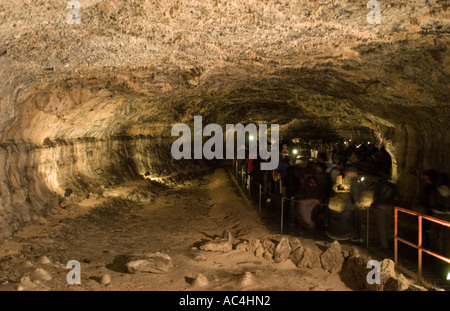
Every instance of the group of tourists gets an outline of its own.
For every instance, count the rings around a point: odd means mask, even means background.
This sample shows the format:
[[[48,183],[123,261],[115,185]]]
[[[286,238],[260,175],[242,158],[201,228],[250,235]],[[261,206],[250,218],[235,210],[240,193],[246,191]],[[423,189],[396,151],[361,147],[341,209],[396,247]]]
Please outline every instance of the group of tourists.
[[[329,162],[326,152],[319,153],[315,162],[310,161],[305,165],[296,165],[295,160],[286,153],[280,152],[280,161],[277,169],[267,173],[258,170],[260,158],[252,159],[248,158],[245,164],[246,170],[248,176],[247,187],[251,180],[263,185],[265,193],[275,194],[273,197],[284,198],[284,211],[283,215],[285,227],[292,228],[299,232],[321,230],[332,239],[341,240],[350,240],[356,243],[364,242],[361,229],[360,214],[363,188],[357,167],[351,165],[343,167]],[[382,166],[376,174],[379,178],[374,188],[372,204],[366,207],[371,209],[375,217],[380,247],[385,248],[392,246],[394,205],[395,207],[398,199],[396,185],[389,181],[391,173]],[[439,217],[450,211],[448,204],[450,191],[448,184],[448,174],[439,174],[435,171],[425,171],[424,176],[425,186],[420,197],[421,205],[425,207],[428,214]],[[344,200],[339,220],[334,228],[330,228],[330,211],[329,207],[330,199],[336,195],[337,186],[336,181],[341,176],[348,179],[350,189]],[[268,201],[272,200],[269,194]],[[271,201],[276,204],[275,200]]]

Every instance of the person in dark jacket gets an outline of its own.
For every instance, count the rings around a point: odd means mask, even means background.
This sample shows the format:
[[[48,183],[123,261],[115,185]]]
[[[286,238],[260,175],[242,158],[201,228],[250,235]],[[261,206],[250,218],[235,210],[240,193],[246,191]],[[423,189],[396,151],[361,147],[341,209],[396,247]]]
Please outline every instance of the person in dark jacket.
[[[375,213],[380,245],[380,247],[385,248],[389,247],[388,241],[392,239],[391,232],[390,234],[392,221],[394,214],[394,207],[396,199],[396,188],[394,184],[388,181],[390,175],[386,172],[381,172],[382,176],[380,180],[376,183],[374,193],[372,206]]]
[[[316,173],[315,177],[319,193],[319,205],[315,208],[313,212],[314,218],[316,222],[320,214],[323,214],[324,218],[324,227],[328,229],[329,219],[329,205],[330,195],[332,188],[332,179],[330,174],[325,171],[327,171],[327,167],[326,163],[322,162],[318,162],[316,165]]]
[[[305,175],[301,185],[301,190],[296,194],[295,199],[299,201],[298,213],[298,217],[304,222],[309,230],[315,229],[315,224],[311,218],[311,214],[314,207],[319,204],[319,192],[316,181],[314,177],[314,168],[307,168],[305,171]]]
[[[346,177],[351,178],[351,183],[350,192],[348,198],[344,204],[344,209],[341,214],[340,220],[337,228],[334,233],[326,232],[329,237],[336,240],[346,240],[351,239],[352,242],[361,243],[363,242],[361,231],[361,227],[359,219],[359,210],[361,206],[362,186],[358,178],[358,170],[354,167],[351,166],[346,168],[344,173]],[[354,221],[355,232],[353,234],[351,231],[348,222],[352,216]]]
[[[287,226],[291,225],[295,225],[299,220],[296,215],[297,203],[293,200],[295,195],[301,188],[301,183],[302,175],[301,168],[295,165],[294,166],[294,162],[291,158],[289,162],[289,167],[285,170],[286,194],[287,201],[285,201],[284,210],[284,222]]]
[[[423,173],[422,177],[425,184],[419,198],[420,202],[420,205],[426,209],[426,214],[431,216],[435,207],[437,203],[437,198],[438,194],[437,189],[438,174],[436,170],[427,170]]]

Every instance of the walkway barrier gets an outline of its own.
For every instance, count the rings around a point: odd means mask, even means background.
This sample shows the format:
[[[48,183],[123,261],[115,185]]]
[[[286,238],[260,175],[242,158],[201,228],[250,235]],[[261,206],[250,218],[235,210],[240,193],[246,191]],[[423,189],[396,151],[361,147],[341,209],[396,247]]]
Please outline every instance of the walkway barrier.
[[[398,266],[398,242],[401,242],[417,249],[418,251],[418,281],[422,281],[422,254],[424,252],[441,260],[450,264],[450,259],[434,252],[423,247],[422,243],[423,229],[423,225],[422,220],[425,219],[434,223],[450,228],[450,222],[439,219],[417,212],[399,207],[395,207],[394,210],[395,225],[394,232],[394,257],[395,265]],[[234,160],[233,169],[234,167],[236,181],[241,181],[240,186],[243,188],[248,187],[248,194],[251,199],[252,189],[255,186],[258,191],[258,209],[260,213],[262,210],[262,195],[264,194],[272,199],[281,199],[280,228],[281,235],[284,231],[284,217],[286,202],[297,204],[301,203],[300,201],[284,197],[282,194],[275,194],[269,191],[263,190],[263,185],[253,181],[246,173],[244,170],[244,166],[239,166],[238,161]],[[416,244],[403,238],[398,235],[398,212],[409,214],[418,217],[418,243]],[[367,230],[366,245],[369,249],[369,242],[370,208],[367,207]],[[281,182],[280,180],[279,188],[281,189]]]
[[[286,198],[281,192],[282,187],[281,184],[281,180],[279,180],[278,188],[280,189],[280,194],[275,194],[269,191],[263,190],[263,185],[252,180],[247,174],[244,170],[244,167],[239,165],[238,161],[234,160],[233,168],[235,172],[234,173],[235,178],[239,185],[240,180],[240,186],[246,191],[249,198],[253,197],[252,196],[252,189],[258,189],[258,210],[261,214],[263,202],[262,201],[263,197],[263,193],[266,197],[270,197],[271,200],[280,200],[281,204],[280,219],[280,231],[282,235],[284,232],[284,214],[286,210],[286,204],[290,204],[289,206],[301,203],[299,202],[301,201],[290,198]]]
[[[394,217],[395,215],[394,248],[394,259],[396,266],[398,263],[398,243],[399,241],[412,247],[416,248],[418,251],[418,281],[421,282],[422,280],[422,256],[424,252],[441,260],[450,264],[450,259],[434,252],[423,247],[422,243],[423,239],[423,221],[424,219],[437,224],[450,228],[450,222],[439,219],[417,212],[399,207],[395,207]],[[418,243],[416,244],[403,238],[398,235],[398,216],[399,212],[409,214],[418,217]]]

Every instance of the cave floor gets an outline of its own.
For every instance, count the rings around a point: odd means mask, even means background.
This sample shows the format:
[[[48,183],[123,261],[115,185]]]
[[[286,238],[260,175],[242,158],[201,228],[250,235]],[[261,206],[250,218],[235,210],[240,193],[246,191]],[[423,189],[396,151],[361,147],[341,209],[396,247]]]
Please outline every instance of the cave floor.
[[[182,290],[349,290],[337,273],[330,273],[320,268],[312,269],[299,269],[289,260],[279,263],[256,257],[251,253],[244,250],[235,250],[225,253],[200,251],[196,246],[201,242],[221,235],[226,227],[240,239],[281,239],[280,235],[269,230],[264,224],[255,208],[240,194],[225,169],[219,169],[201,179],[190,181],[176,188],[150,187],[146,180],[127,183],[100,196],[87,199],[79,204],[60,209],[40,221],[24,228],[13,237],[0,244],[0,290],[117,290],[121,291],[138,290],[167,291]],[[172,258],[174,265],[168,272],[163,274],[145,273],[130,274],[124,270],[121,260],[131,254],[153,253],[158,251],[166,253]],[[66,280],[67,272],[66,265],[69,260],[81,261],[81,285],[69,285]],[[209,284],[199,288],[191,282],[200,273],[208,278]],[[105,286],[100,280],[105,275],[109,275],[112,281]],[[300,238],[305,245],[314,241]],[[245,272],[251,272],[252,278],[243,277]]]

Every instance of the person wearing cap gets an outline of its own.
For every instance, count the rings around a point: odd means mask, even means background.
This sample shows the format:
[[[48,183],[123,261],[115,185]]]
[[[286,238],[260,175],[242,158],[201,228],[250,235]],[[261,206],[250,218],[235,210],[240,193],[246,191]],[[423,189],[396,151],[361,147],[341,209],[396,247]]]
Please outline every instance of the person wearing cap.
[[[350,192],[348,197],[344,204],[344,209],[341,214],[340,220],[337,229],[332,233],[327,231],[326,233],[328,237],[337,240],[346,240],[351,239],[352,242],[361,243],[363,242],[361,231],[361,227],[359,219],[359,209],[361,206],[362,186],[358,178],[358,172],[356,168],[352,166],[346,168],[344,172],[345,176],[351,179],[351,183]],[[354,232],[352,232],[349,225],[349,221],[352,216],[353,218],[354,228],[355,226]]]
[[[283,154],[281,151],[281,155],[278,166],[276,170],[276,172],[280,178],[281,180],[281,186],[280,191],[285,197],[286,183],[286,172],[287,168],[291,165],[289,163],[291,159],[290,158],[289,156],[283,156]]]

